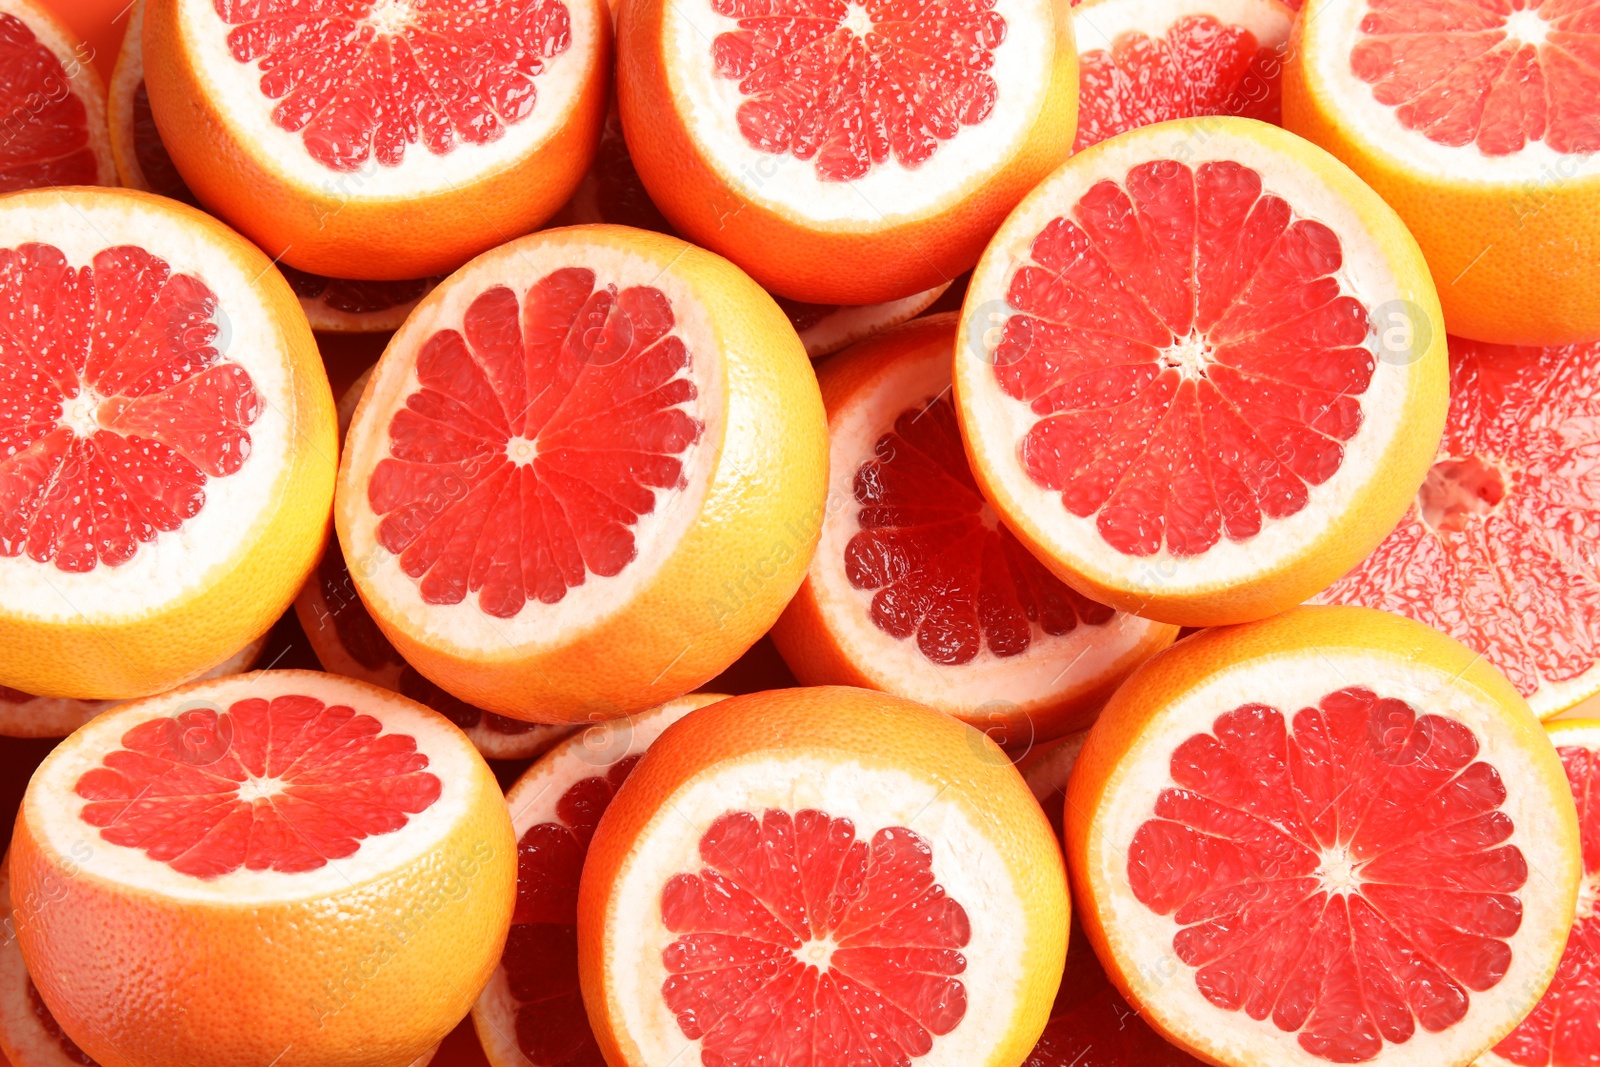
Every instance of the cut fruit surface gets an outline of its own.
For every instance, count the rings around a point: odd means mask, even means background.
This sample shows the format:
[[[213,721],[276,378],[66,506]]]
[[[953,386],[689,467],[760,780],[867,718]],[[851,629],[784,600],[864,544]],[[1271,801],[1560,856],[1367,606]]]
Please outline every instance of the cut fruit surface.
[[[645,751],[661,732],[690,712],[723,698],[717,694],[692,694],[624,719],[598,722],[551,750],[520,777],[505,796],[518,840],[518,898],[502,962],[473,1008],[473,1022],[492,1067],[599,1067],[603,1062],[585,1015],[578,982],[576,928],[579,879],[591,838],[602,815]]]
[[[1600,38],[1592,3],[1522,0],[1490,4],[1340,0],[1311,8],[1299,27],[1284,81],[1285,124],[1345,161],[1395,207],[1415,235],[1433,271],[1451,333],[1503,344],[1557,344],[1592,341],[1600,334],[1600,301],[1595,298],[1600,177],[1586,161],[1600,145],[1600,73],[1594,65]]]
[[[200,1062],[226,1042],[248,1061],[306,1064],[410,1063],[431,1050],[465,1012],[499,956],[514,901],[514,840],[495,778],[460,732],[420,704],[371,686],[318,672],[267,671],[193,684],[113,710],[86,725],[49,755],[31,781],[13,841],[11,867],[19,945],[42,999],[66,1035],[107,1067]],[[343,984],[364,959],[366,976],[356,990]],[[458,891],[435,891],[448,878]],[[192,960],[211,960],[199,974]]]
[[[1063,957],[1068,904],[1049,827],[1002,752],[976,733],[920,705],[858,689],[820,688],[769,692],[726,700],[691,714],[657,740],[598,822],[578,897],[579,972],[599,1047],[610,1062],[785,1062],[793,1047],[814,1049],[820,1061],[936,1064],[1018,1064],[1039,1035]],[[669,804],[683,818],[660,819]]]
[[[1423,477],[1447,404],[1443,327],[1423,262],[1394,214],[1334,159],[1266,124],[1233,117],[1147,125],[1077,156],[1019,206],[984,255],[967,296],[955,362],[954,396],[977,483],[1018,537],[1079,592],[1148,617],[1190,626],[1263,618],[1320,590],[1386,535]],[[1413,332],[1393,357],[1373,324],[1395,309]]]
[[[336,277],[403,279],[450,271],[472,255],[543,223],[566,200],[591,161],[605,102],[610,50],[610,18],[599,0],[540,0],[477,5],[463,1],[366,0],[327,9],[281,0],[252,3],[183,0],[151,9],[144,36],[152,112],[180,173],[201,202],[296,268]],[[470,72],[460,66],[463,55],[473,55]]]
[[[948,393],[950,354],[956,340],[956,315],[946,314],[904,323],[824,363],[818,375],[829,414],[831,483],[843,505],[831,509],[804,584],[773,630],[774,641],[803,685],[850,684],[894,693],[956,715],[984,730],[1008,748],[1083,728],[1123,677],[1176,636],[1177,628],[1126,615],[1077,594],[1048,571],[995,517],[972,478]]]
[[[7,459],[0,466],[0,588],[0,684],[49,697],[114,698],[161,690],[209,669],[263,633],[291,599],[319,550],[331,494],[335,453],[332,401],[313,339],[291,294],[262,254],[219,224],[186,206],[139,193],[77,189],[14,194],[0,208],[11,246],[0,250],[0,285],[8,305],[24,309],[0,336],[7,381],[0,389]]]
[[[739,0],[698,0],[691,10],[653,0],[619,11],[618,102],[630,152],[653,202],[681,234],[732,259],[773,292],[805,302],[857,305],[899,300],[949,281],[970,266],[1006,210],[1068,155],[1075,123],[1077,72],[1069,5],[1063,0],[991,0],[933,3],[911,11],[888,4],[809,0],[778,7]]]
[[[559,723],[614,716],[659,702],[714,677],[769,627],[799,581],[821,518],[826,444],[820,399],[805,355],[776,305],[734,266],[675,239],[621,227],[593,226],[547,231],[481,257],[428,296],[389,345],[355,414],[345,455],[337,515],[345,557],[373,561],[353,574],[362,599],[404,659],[459,698],[500,714]]]
[[[1447,633],[1483,654],[1515,684],[1541,718],[1561,712],[1600,690],[1600,563],[1587,531],[1600,504],[1600,456],[1600,345],[1521,349],[1452,339],[1451,408],[1439,454],[1412,506],[1395,530],[1364,562],[1317,597],[1321,602],[1365,605],[1407,615]]]
[[[1183,0],[1179,3],[1157,3],[1150,0],[1090,0],[1074,9],[1075,34],[1079,53],[1080,100],[1075,152],[1110,137],[1150,123],[1201,116],[1234,115],[1276,123],[1281,119],[1280,78],[1294,11],[1274,0]]]
[[[48,9],[30,0],[0,0],[0,114],[5,115],[5,136],[0,148],[0,193],[39,187],[116,184],[116,172],[107,137],[105,87],[91,65],[92,50]]]
[[[1580,873],[1579,836],[1561,763],[1514,687],[1470,650],[1417,623],[1361,608],[1304,608],[1256,624],[1212,630],[1180,642],[1129,679],[1091,730],[1069,785],[1065,811],[1069,862],[1083,894],[1081,920],[1111,978],[1148,1021],[1182,1047],[1224,1062],[1465,1065],[1508,1032],[1535,1004],[1561,958]]]

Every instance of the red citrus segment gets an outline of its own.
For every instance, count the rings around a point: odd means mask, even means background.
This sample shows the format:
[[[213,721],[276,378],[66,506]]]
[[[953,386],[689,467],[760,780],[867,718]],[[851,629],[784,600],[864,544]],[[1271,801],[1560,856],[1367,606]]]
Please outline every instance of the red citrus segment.
[[[1441,144],[1458,147],[1475,144],[1485,156],[1507,156],[1521,151],[1531,142],[1540,141],[1558,153],[1591,153],[1600,147],[1600,7],[1590,0],[1500,0],[1494,3],[1460,3],[1450,0],[1369,0],[1371,9],[1360,24],[1361,37],[1351,49],[1350,64],[1355,76],[1372,85],[1373,99],[1394,109],[1399,124]]]
[[[673,236],[677,235],[650,197],[638,175],[626,145],[619,120],[614,111],[608,118],[603,130],[592,171],[596,184],[596,199],[601,221],[627,225]]]
[[[4,138],[0,138],[0,193],[45,186],[97,185],[100,165],[90,144],[87,109],[73,90],[61,60],[35,36],[27,24],[13,14],[0,12],[0,114],[6,115]]]
[[[389,455],[374,467],[367,498],[381,520],[377,535],[429,603],[458,603],[475,591],[482,611],[501,618],[518,615],[529,598],[554,604],[589,575],[618,575],[637,555],[631,526],[655,508],[658,492],[683,485],[682,453],[699,438],[703,425],[683,409],[697,394],[686,373],[692,356],[674,329],[674,315],[665,294],[652,287],[598,287],[592,270],[565,267],[538,281],[520,302],[511,290],[499,285],[477,297],[466,312],[463,331],[441,330],[424,342],[415,367],[420,387],[389,423]]]
[[[1509,839],[1513,822],[1500,810],[1507,793],[1494,766],[1478,760],[1479,742],[1470,729],[1449,717],[1417,714],[1407,703],[1353,686],[1295,713],[1291,731],[1280,710],[1256,703],[1219,715],[1212,734],[1195,735],[1175,749],[1169,766],[1174,786],[1159,794],[1155,815],[1136,831],[1126,866],[1131,889],[1142,903],[1180,925],[1172,946],[1209,1002],[1296,1033],[1305,1051],[1333,1062],[1363,1062],[1412,1037],[1417,1026],[1437,1033],[1465,1017],[1471,993],[1492,989],[1506,973],[1523,909],[1517,893],[1528,877],[1527,863]]]
[[[0,251],[0,302],[15,310],[0,330],[0,355],[13,372],[0,386],[0,554],[53,562],[62,571],[91,571],[99,562],[114,567],[130,560],[140,545],[179,528],[204,507],[206,479],[236,474],[250,453],[249,426],[261,415],[262,403],[247,372],[218,353],[217,297],[198,277],[172,273],[166,261],[136,246],[111,247],[95,255],[91,266],[72,268],[58,248],[31,244]]]
[[[1042,416],[1021,442],[1022,464],[1036,484],[1058,492],[1069,513],[1094,519],[1105,542],[1124,554],[1195,556],[1226,538],[1248,541],[1269,521],[1294,515],[1307,505],[1310,488],[1329,480],[1344,461],[1344,446],[1362,427],[1361,401],[1374,370],[1366,308],[1341,288],[1341,241],[1326,225],[1296,216],[1288,202],[1263,190],[1260,174],[1235,162],[1213,162],[1194,167],[1163,159],[1133,167],[1122,184],[1101,180],[1080,199],[1069,218],[1054,218],[1032,242],[1031,259],[1010,278],[1007,300],[1014,309],[994,358],[1001,388]]]
[[[89,1056],[63,1031],[38,992],[30,977],[25,977],[26,991],[30,1008],[39,1024],[48,1036],[56,1042],[62,1054],[69,1062],[84,1065],[84,1067],[98,1067],[97,1061]]]
[[[259,62],[261,93],[277,102],[271,120],[284,131],[299,133],[309,155],[333,170],[356,170],[373,158],[386,167],[402,164],[408,146],[419,141],[434,155],[448,154],[459,144],[485,144],[503,137],[507,127],[527,119],[536,105],[536,79],[550,59],[569,48],[571,28],[568,8],[558,0],[520,0],[488,7],[457,0],[418,4],[403,0],[353,0],[328,9],[308,8],[296,0],[213,0],[219,17],[234,26],[226,38],[233,58],[241,63]]]
[[[1000,658],[1024,653],[1033,642],[1035,626],[1052,636],[1068,633],[1079,625],[1105,625],[1116,613],[1070,590],[1035,560],[997,519],[980,494],[969,470],[951,400],[941,396],[924,406],[905,410],[875,445],[875,457],[858,468],[853,483],[859,530],[845,546],[845,572],[853,588],[874,591],[870,617],[881,630],[901,639],[914,636],[921,654],[937,664],[952,665],[971,662],[983,648]]]
[[[80,817],[110,843],[136,849],[184,874],[210,879],[241,868],[300,873],[357,853],[364,838],[396,832],[441,796],[441,784],[411,735],[385,731],[377,718],[301,695],[238,700],[225,711],[198,708],[148,720],[124,733],[120,747],[79,778],[75,792],[86,801]]]
[[[333,311],[356,315],[385,311],[417,300],[428,290],[434,279],[419,279],[400,281],[366,281],[333,279],[296,270],[284,264],[278,265],[298,297],[304,300],[319,300]]]
[[[816,176],[825,182],[859,179],[891,158],[906,168],[924,163],[963,127],[982,123],[994,109],[998,88],[988,72],[1008,27],[989,0],[933,0],[929,4],[871,0],[860,6],[838,0],[712,0],[716,13],[739,21],[739,29],[718,35],[711,47],[718,74],[737,81],[745,99],[736,111],[740,132],[754,149],[815,161]]]
[[[676,874],[662,890],[661,919],[676,939],[662,954],[668,974],[661,993],[685,1037],[699,1041],[704,1062],[788,1062],[796,1049],[808,1049],[825,1062],[902,1063],[930,1052],[934,1038],[952,1032],[966,1013],[963,949],[971,936],[966,912],[933,878],[931,845],[903,826],[880,829],[869,842],[858,841],[853,823],[811,809],[794,813],[769,809],[761,816],[733,810],[718,818],[702,837],[699,852],[707,866],[697,874]]]
[[[150,191],[198,207],[198,202],[177,170],[161,139],[154,120],[145,83],[141,78],[132,96],[132,121],[134,154],[141,172]]]
[[[1283,48],[1262,46],[1250,29],[1223,23],[1211,15],[1188,15],[1178,18],[1159,39],[1133,30],[1117,36],[1110,49],[1095,49],[1080,53],[1080,109],[1074,152],[1139,126],[1175,119],[1215,115],[1237,115],[1279,124],[1281,117],[1280,79]]]
[[[1600,754],[1579,745],[1560,745],[1558,749],[1577,808],[1582,839],[1582,855],[1585,883],[1562,961],[1549,987],[1533,1012],[1493,1050],[1497,1056],[1521,1067],[1582,1067],[1600,1062],[1600,1004],[1597,1000],[1596,976],[1600,974],[1600,918],[1595,915],[1595,887],[1600,881]]]

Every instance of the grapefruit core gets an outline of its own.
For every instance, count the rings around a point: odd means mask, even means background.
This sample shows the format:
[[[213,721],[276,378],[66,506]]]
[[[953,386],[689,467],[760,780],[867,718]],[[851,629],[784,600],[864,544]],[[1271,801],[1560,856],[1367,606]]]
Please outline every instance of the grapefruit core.
[[[448,272],[473,255],[541,224],[568,198],[592,159],[604,111],[610,51],[610,18],[600,0],[538,0],[480,5],[461,0],[426,4],[411,0],[364,0],[334,9],[311,10],[290,1],[179,0],[150,7],[142,42],[152,113],[178,170],[199,200],[295,268],[334,277],[396,280]]]
[[[337,511],[339,537],[362,600],[401,655],[426,676],[472,705],[513,717],[572,723],[640,710],[710,680],[767,630],[799,582],[821,519],[827,449],[820,397],[804,352],[775,304],[732,264],[671,238],[623,227],[587,226],[538,233],[480,257],[427,297],[392,340],[357,406],[344,457]]]
[[[104,86],[91,64],[92,51],[46,8],[30,0],[0,0],[0,113],[0,193],[37,187],[116,184],[116,174],[106,133],[106,100]]]
[[[967,294],[955,360],[954,393],[973,473],[1004,521],[1059,577],[1083,594],[1145,617],[1196,627],[1264,617],[1313,595],[1359,560],[1391,529],[1425,475],[1446,410],[1447,367],[1439,307],[1417,248],[1392,212],[1332,157],[1268,124],[1225,116],[1144,126],[1079,154],[1020,204],[986,251]],[[1397,315],[1410,330],[1390,347],[1373,322]]]
[[[1362,608],[1302,608],[1262,622],[1207,631],[1180,642],[1135,673],[1091,729],[1069,784],[1065,814],[1068,854],[1086,932],[1118,988],[1149,1022],[1181,1047],[1221,1062],[1421,1064],[1464,1067],[1530,1011],[1556,968],[1571,920],[1580,870],[1577,826],[1560,761],[1515,688],[1470,650],[1418,623]]]

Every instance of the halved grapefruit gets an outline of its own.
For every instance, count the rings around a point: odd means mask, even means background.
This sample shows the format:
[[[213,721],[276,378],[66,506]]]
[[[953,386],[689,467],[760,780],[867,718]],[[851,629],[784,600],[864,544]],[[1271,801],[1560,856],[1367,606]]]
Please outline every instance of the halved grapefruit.
[[[1070,153],[1076,118],[1077,66],[1068,0],[943,0],[907,7],[876,0],[861,5],[837,0],[695,0],[625,3],[619,12],[618,97],[628,148],[654,203],[684,236],[732,259],[775,294],[807,302],[858,305],[898,300],[947,282],[972,265],[1008,210]]]
[[[1595,536],[1596,515],[1600,512],[1600,344],[1541,348],[1515,348],[1451,338],[1451,409],[1440,451],[1409,511],[1388,538],[1360,565],[1317,597],[1320,602],[1365,605],[1405,615],[1444,631],[1485,656],[1511,680],[1541,718],[1552,716],[1600,691],[1600,555]]]
[[[1088,0],[1074,9],[1075,36],[1079,54],[1079,112],[1074,151],[1080,151],[1109,137],[1150,123],[1201,116],[1234,115],[1278,123],[1281,118],[1281,72],[1294,11],[1277,0]]]
[[[1116,987],[1149,1023],[1183,1048],[1217,1063],[1304,1065],[1339,1063],[1464,1067],[1507,1034],[1536,1004],[1557,968],[1572,920],[1581,870],[1578,827],[1563,766],[1527,704],[1492,666],[1462,645],[1417,622],[1359,607],[1305,607],[1265,621],[1197,633],[1149,662],[1118,691],[1090,732],[1069,783],[1065,813],[1067,852],[1084,929]]]
[[[290,266],[331,277],[398,281],[451,271],[470,257],[542,224],[568,199],[592,159],[606,106],[612,24],[602,0],[361,0],[333,5],[307,5],[294,0],[173,0],[150,6],[142,38],[151,111],[179,172],[200,201]]]
[[[666,728],[691,711],[725,698],[718,694],[690,694],[640,714],[596,724],[552,749],[519,778],[505,796],[519,844],[518,899],[504,956],[472,1010],[473,1023],[491,1067],[601,1067],[603,1062],[587,1021],[579,989],[576,933],[579,880],[594,827],[645,751]]]
[[[0,303],[12,311],[0,335],[0,403],[6,410],[0,471],[0,684],[42,696],[107,699],[156,693],[207,670],[265,632],[286,609],[320,552],[330,505],[337,453],[332,397],[312,335],[289,288],[260,251],[206,215],[176,202],[129,190],[76,189],[23,191],[0,200]]]
[[[54,13],[34,0],[0,0],[0,93],[0,193],[39,187],[117,184],[117,176],[106,132],[106,97],[104,85],[92,64],[92,51]]]
[[[611,802],[592,839],[578,894],[579,975],[596,1040],[608,1063],[767,1063],[916,1064],[920,1067],[1011,1067],[1023,1060],[1045,1024],[1064,956],[1069,906],[1061,859],[1047,822],[1003,752],[981,734],[949,717],[899,698],[847,687],[773,691],[731,698],[693,712],[661,735]]]
[[[336,511],[339,539],[361,599],[406,661],[455,696],[491,712],[548,722],[580,722],[644,709],[697,687],[725,668],[770,627],[803,577],[824,512],[827,452],[824,412],[810,365],[777,305],[734,265],[677,239],[619,226],[586,226],[536,233],[478,258],[426,297],[389,344],[356,411],[344,453]]]
[[[412,701],[362,683],[316,672],[268,671],[194,684],[109,712],[77,731],[39,765],[19,813],[10,860],[17,935],[29,974],[64,1033],[106,1067],[154,1067],[213,1062],[340,1065],[407,1065],[438,1043],[463,1016],[499,958],[515,898],[515,844],[499,787],[478,753],[446,719]]]
[[[1407,508],[1433,459],[1447,406],[1448,367],[1437,299],[1418,249],[1394,213],[1341,164],[1314,146],[1259,121],[1218,116],[1143,126],[1078,154],[1020,204],[985,252],[967,294],[955,357],[954,397],[973,472],[986,497],[1026,546],[1080,593],[1143,617],[1204,627],[1266,617],[1316,594],[1375,548]]]
[[[949,313],[905,323],[853,347],[820,367],[819,379],[829,418],[831,500],[819,545],[801,588],[773,629],[772,637],[797,678],[805,685],[853,685],[893,693],[955,715],[989,733],[1006,748],[1083,729],[1117,685],[1140,663],[1175,639],[1177,627],[1136,618],[1090,600],[1067,587],[1030,554],[987,505],[970,473],[949,394],[957,315]]]
[[[1593,164],[1600,139],[1600,26],[1588,0],[1500,0],[1490,3],[1458,3],[1453,0],[1332,0],[1310,6],[1297,26],[1283,85],[1285,125],[1344,160],[1395,208],[1415,236],[1434,274],[1450,332],[1479,340],[1512,344],[1552,345],[1600,340],[1600,173]]]

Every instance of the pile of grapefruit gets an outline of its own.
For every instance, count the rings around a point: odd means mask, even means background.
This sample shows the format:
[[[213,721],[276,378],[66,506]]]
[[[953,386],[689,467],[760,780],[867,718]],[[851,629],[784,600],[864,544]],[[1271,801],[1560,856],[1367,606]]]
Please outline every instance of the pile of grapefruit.
[[[0,826],[0,1067],[1324,1067],[1595,1067],[1600,1057],[1600,0],[596,0],[0,0]]]

